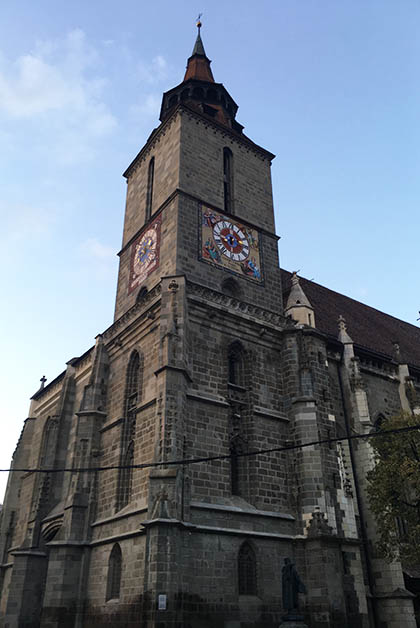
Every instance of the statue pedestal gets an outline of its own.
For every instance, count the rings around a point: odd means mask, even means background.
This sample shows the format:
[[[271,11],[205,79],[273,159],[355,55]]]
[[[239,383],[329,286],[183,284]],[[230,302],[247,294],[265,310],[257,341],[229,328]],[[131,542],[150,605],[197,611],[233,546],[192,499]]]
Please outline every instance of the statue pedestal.
[[[288,614],[287,616],[282,617],[282,622],[278,628],[308,628],[307,624],[305,624],[303,616],[299,615]]]

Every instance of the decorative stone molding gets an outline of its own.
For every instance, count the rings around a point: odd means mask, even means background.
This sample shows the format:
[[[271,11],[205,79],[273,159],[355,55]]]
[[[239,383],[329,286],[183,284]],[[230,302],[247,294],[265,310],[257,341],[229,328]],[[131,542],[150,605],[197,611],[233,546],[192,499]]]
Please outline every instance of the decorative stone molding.
[[[286,317],[269,310],[260,307],[240,300],[234,297],[226,295],[215,290],[187,281],[188,297],[196,299],[206,305],[210,302],[215,305],[230,309],[235,312],[263,322],[272,326],[282,329],[287,325]]]
[[[161,294],[161,284],[159,283],[148,292],[132,307],[126,312],[106,330],[102,333],[103,340],[108,342],[112,341],[119,331],[126,326],[127,323],[131,321],[137,316],[142,315],[147,318],[148,313],[147,308],[150,304],[159,298]]]

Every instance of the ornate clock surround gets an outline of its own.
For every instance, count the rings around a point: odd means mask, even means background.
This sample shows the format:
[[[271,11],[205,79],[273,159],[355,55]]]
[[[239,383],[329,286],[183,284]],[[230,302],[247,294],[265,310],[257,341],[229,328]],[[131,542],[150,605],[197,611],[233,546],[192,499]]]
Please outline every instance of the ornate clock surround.
[[[225,215],[205,205],[200,205],[199,210],[199,259],[206,263],[259,284],[263,283],[261,240],[259,232],[255,229],[247,226],[233,217]]]
[[[154,221],[145,227],[136,239],[131,246],[128,293],[131,293],[143,283],[150,273],[159,267],[160,253],[160,244],[162,216],[160,214]]]

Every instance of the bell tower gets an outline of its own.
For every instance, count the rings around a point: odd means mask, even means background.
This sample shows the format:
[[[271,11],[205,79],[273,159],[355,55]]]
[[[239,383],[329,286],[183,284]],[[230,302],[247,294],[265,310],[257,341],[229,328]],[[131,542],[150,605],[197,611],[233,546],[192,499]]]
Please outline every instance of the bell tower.
[[[127,197],[115,312],[116,320],[165,276],[184,275],[189,279],[221,292],[228,290],[255,304],[264,302],[268,308],[279,313],[282,309],[276,235],[274,231],[274,218],[270,166],[274,155],[252,142],[243,132],[243,127],[236,119],[238,107],[222,83],[216,83],[201,38],[201,22],[197,22],[198,34],[182,82],[163,94],[159,124],[124,174],[127,180]]]

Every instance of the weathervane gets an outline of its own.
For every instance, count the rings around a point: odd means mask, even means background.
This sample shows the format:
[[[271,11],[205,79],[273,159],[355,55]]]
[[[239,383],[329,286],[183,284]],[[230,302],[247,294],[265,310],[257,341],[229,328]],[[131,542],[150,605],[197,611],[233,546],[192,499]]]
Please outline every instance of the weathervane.
[[[201,18],[203,14],[204,13],[199,13],[196,21],[196,25],[200,32],[200,30],[202,25]]]

